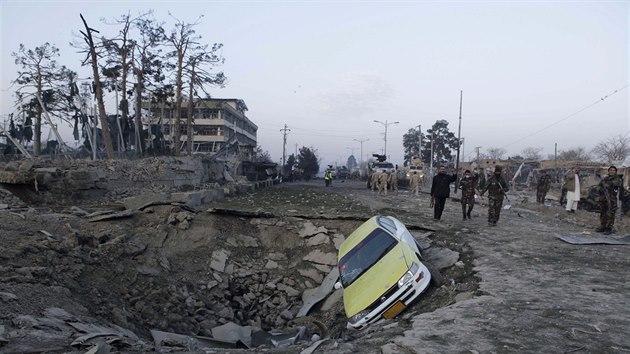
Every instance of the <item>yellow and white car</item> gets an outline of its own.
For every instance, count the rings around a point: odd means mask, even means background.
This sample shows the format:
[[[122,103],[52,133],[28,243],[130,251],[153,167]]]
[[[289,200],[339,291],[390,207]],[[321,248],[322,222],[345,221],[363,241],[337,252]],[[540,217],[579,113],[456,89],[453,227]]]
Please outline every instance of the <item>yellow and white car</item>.
[[[391,319],[405,309],[408,305],[428,288],[432,277],[428,267],[421,260],[421,251],[414,238],[400,221],[391,216],[374,216],[359,227],[347,238],[341,246],[338,254],[339,280],[335,285],[336,289],[343,288],[343,298],[346,315],[348,319],[348,328],[361,329],[382,319]]]

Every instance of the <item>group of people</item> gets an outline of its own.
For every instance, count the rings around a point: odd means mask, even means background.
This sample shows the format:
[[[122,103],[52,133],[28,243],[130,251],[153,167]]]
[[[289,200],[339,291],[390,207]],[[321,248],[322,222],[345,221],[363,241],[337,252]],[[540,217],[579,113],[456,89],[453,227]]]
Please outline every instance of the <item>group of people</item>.
[[[598,185],[598,198],[600,214],[600,225],[595,231],[607,234],[613,233],[613,229],[617,207],[617,201],[623,189],[623,176],[618,174],[617,166],[612,165],[607,170],[607,175],[602,178]],[[577,209],[580,198],[581,200],[579,170],[576,166],[570,170],[565,176],[566,198],[566,211],[574,214]],[[550,178],[544,170],[541,170],[541,174],[538,179],[537,184],[537,202],[544,203],[545,197],[550,187]]]
[[[509,191],[509,185],[507,181],[502,175],[502,166],[496,166],[493,175],[488,178],[479,189],[479,175],[466,170],[459,184],[462,193],[461,202],[463,220],[471,219],[471,215],[475,202],[475,194],[481,197],[488,191],[488,224],[495,227],[499,219],[504,199]],[[600,225],[595,231],[607,234],[612,234],[617,208],[617,201],[623,188],[623,176],[618,174],[616,166],[610,166],[607,171],[607,175],[602,178],[598,186],[600,217]],[[440,220],[443,212],[446,199],[450,197],[450,184],[457,180],[457,172],[453,171],[452,175],[447,175],[445,166],[440,166],[437,175],[433,177],[431,192],[431,205],[434,209],[434,220]],[[565,177],[567,192],[567,200],[566,209],[568,213],[575,213],[580,199],[580,188],[579,169],[573,167]],[[551,185],[551,177],[542,169],[537,182],[537,203],[543,203]]]
[[[502,170],[501,166],[496,166],[493,175],[488,178],[482,187],[478,190],[479,174],[472,175],[471,170],[466,170],[463,177],[460,181],[459,185],[462,195],[461,199],[463,220],[471,219],[471,215],[475,202],[475,195],[482,196],[487,192],[489,201],[488,218],[488,224],[491,226],[496,226],[499,219],[504,197],[509,190],[509,185],[502,175]],[[446,175],[446,166],[440,166],[437,175],[433,177],[431,192],[431,203],[434,209],[434,220],[440,220],[443,212],[446,199],[450,197],[450,184],[457,180],[457,172],[453,171],[452,175]]]
[[[394,170],[388,173],[384,170],[378,170],[372,174],[370,180],[370,186],[372,191],[378,190],[379,194],[387,194],[388,186],[393,191],[398,191],[398,179],[397,172],[398,171]]]

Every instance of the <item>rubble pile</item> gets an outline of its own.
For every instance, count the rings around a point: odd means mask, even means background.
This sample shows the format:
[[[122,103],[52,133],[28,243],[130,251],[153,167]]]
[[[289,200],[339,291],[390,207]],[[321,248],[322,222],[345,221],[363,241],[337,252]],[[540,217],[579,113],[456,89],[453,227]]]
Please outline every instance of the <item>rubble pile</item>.
[[[134,160],[101,161],[81,160],[58,160],[36,159],[0,163],[0,184],[9,185],[24,200],[42,205],[66,205],[74,203],[78,200],[106,202],[118,200],[125,197],[140,195],[144,193],[164,193],[176,191],[186,191],[204,189],[221,189],[223,193],[240,192],[251,189],[250,182],[241,180],[237,182],[230,178],[230,182],[224,178],[226,166],[224,162],[210,160],[202,156],[169,157],[164,156]],[[217,182],[224,183],[220,186]]]
[[[41,225],[41,229],[25,237],[3,238],[1,258],[2,308],[8,310],[0,316],[0,322],[9,321],[12,325],[4,327],[6,340],[20,345],[19,333],[29,333],[29,344],[39,348],[47,345],[61,345],[73,342],[80,333],[68,329],[60,330],[51,344],[46,336],[38,331],[51,303],[45,299],[51,287],[57,288],[55,297],[63,298],[57,306],[73,316],[88,315],[98,319],[93,321],[103,327],[126,329],[136,337],[126,336],[125,343],[139,345],[138,338],[147,338],[152,330],[212,337],[212,329],[230,322],[267,331],[291,327],[303,302],[304,291],[313,291],[336,262],[335,245],[342,243],[344,237],[339,231],[316,226],[299,218],[245,220],[228,216],[220,216],[171,205],[154,205],[140,212],[122,215],[119,211],[108,213],[87,208],[63,208],[54,213],[32,209],[21,214],[29,223]],[[35,316],[33,321],[20,320],[24,316]],[[19,235],[17,231],[9,229],[7,235]],[[108,215],[119,215],[110,219],[101,217]]]

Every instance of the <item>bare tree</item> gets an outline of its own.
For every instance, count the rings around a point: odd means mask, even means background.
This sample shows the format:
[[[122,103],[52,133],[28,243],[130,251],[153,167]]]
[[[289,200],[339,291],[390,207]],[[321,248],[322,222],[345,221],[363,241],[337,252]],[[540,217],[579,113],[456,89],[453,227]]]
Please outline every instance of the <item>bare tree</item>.
[[[505,149],[496,147],[491,147],[486,150],[488,158],[490,159],[499,160],[503,159],[505,155],[507,152]]]
[[[557,158],[562,161],[582,161],[586,162],[592,159],[589,153],[582,147],[578,147],[576,148],[572,148],[567,150],[563,150],[559,151]]]
[[[630,137],[627,136],[617,135],[597,144],[593,149],[592,152],[599,160],[609,163],[616,161],[623,160],[630,155]]]
[[[114,156],[113,147],[109,130],[108,120],[106,115],[100,78],[98,67],[98,58],[95,45],[92,36],[92,32],[99,33],[98,31],[89,27],[84,17],[80,14],[81,18],[87,32],[79,31],[84,35],[84,40],[88,46],[87,51],[87,56],[82,65],[86,65],[87,61],[90,60],[93,72],[94,80],[94,91],[96,96],[103,138],[103,142],[106,150],[107,158],[111,160]],[[97,148],[93,145],[93,149]]]
[[[222,48],[222,44],[215,43],[210,50],[207,45],[199,46],[192,49],[187,61],[185,71],[185,75],[189,80],[189,96],[187,122],[187,151],[188,155],[192,155],[192,142],[193,130],[192,132],[194,98],[199,96],[198,90],[204,92],[206,97],[210,97],[210,95],[206,90],[206,85],[215,86],[223,86],[225,82],[226,78],[222,72],[214,73],[211,72],[212,67],[223,63],[225,60],[216,53]]]
[[[127,85],[129,73],[131,66],[131,57],[133,49],[135,45],[135,41],[130,38],[131,25],[134,20],[128,13],[119,18],[110,23],[103,21],[107,24],[121,25],[121,28],[117,36],[111,39],[105,38],[101,38],[102,46],[109,54],[106,59],[106,65],[111,69],[110,72],[114,74],[113,78],[116,82],[115,86],[116,90],[116,95],[118,95],[118,79],[120,76],[121,82],[120,88],[121,94],[121,99],[119,105],[116,109],[121,111],[122,120],[126,125],[128,121],[129,107],[127,95]]]
[[[137,41],[133,51],[131,63],[136,80],[135,91],[136,91],[135,126],[135,136],[138,155],[141,154],[144,148],[141,135],[142,127],[142,122],[141,118],[143,95],[146,86],[150,86],[151,81],[146,79],[152,78],[156,82],[162,81],[164,78],[162,74],[162,61],[160,57],[160,51],[158,47],[164,40],[164,36],[159,23],[148,13],[134,20],[134,25],[140,33],[140,37]]]
[[[199,22],[189,23],[184,22],[176,18],[175,26],[166,38],[173,50],[171,54],[176,61],[176,68],[175,79],[176,83],[175,96],[174,139],[173,143],[174,155],[178,156],[180,154],[181,128],[181,119],[182,97],[184,69],[186,58],[189,48],[199,45],[198,41],[200,38],[193,29]]]
[[[42,114],[44,108],[53,116],[67,121],[66,113],[73,105],[72,97],[78,93],[75,83],[76,73],[63,66],[59,66],[55,59],[59,54],[59,49],[49,43],[45,43],[33,49],[28,49],[21,43],[18,52],[12,52],[16,64],[20,65],[22,69],[18,71],[18,77],[12,82],[18,85],[16,96],[22,111],[30,117],[35,117],[34,130],[34,153],[37,157],[41,152],[41,140]],[[39,97],[45,108],[39,103]]]
[[[541,152],[543,151],[543,147],[525,147],[521,152],[523,159],[528,160],[541,160],[542,156]]]

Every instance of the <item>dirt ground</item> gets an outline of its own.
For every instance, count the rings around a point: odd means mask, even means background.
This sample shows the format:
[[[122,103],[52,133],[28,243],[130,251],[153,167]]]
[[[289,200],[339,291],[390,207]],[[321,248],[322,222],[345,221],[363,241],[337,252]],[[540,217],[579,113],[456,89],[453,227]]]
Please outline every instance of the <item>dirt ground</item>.
[[[327,189],[321,180],[304,183],[288,183],[219,201],[201,209],[178,205],[156,205],[110,219],[97,220],[100,213],[125,210],[114,200],[78,201],[72,206],[38,205],[26,203],[3,192],[10,207],[0,210],[0,352],[86,352],[100,338],[111,338],[108,349],[121,352],[172,351],[192,351],[182,346],[158,347],[152,341],[151,330],[209,337],[215,327],[230,322],[262,329],[288,331],[300,323],[293,318],[303,302],[302,293],[315,288],[334,265],[311,257],[316,251],[322,258],[335,252],[335,242],[350,234],[362,221],[376,214],[392,215],[403,221],[424,244],[458,252],[460,262],[443,270],[444,286],[432,288],[396,318],[358,332],[346,331],[342,306],[339,300],[316,305],[308,316],[326,326],[328,338],[318,344],[317,352],[350,352],[399,353],[450,352],[494,353],[509,352],[630,352],[630,246],[608,245],[571,245],[553,237],[554,233],[591,233],[598,222],[598,215],[580,210],[571,215],[557,205],[537,206],[529,192],[511,192],[510,208],[502,212],[498,227],[487,227],[485,206],[476,205],[472,220],[462,221],[460,203],[449,200],[442,221],[433,222],[428,195],[411,196],[405,191],[380,195],[365,189],[365,182],[336,181]],[[213,352],[300,352],[315,342],[307,340],[285,348],[217,349]],[[623,217],[616,226],[619,233],[630,231],[629,219]],[[320,236],[303,235],[309,224],[318,229]]]

